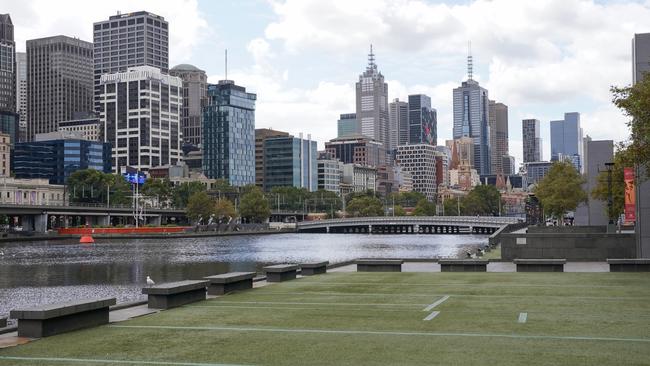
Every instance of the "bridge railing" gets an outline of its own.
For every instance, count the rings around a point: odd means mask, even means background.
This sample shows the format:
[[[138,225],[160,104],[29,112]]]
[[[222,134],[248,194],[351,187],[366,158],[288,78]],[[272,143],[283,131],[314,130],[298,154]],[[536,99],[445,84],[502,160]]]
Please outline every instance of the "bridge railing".
[[[472,224],[500,224],[504,225],[509,224],[516,223],[520,220],[512,217],[474,216],[394,216],[380,216],[378,217],[365,217],[337,219],[329,219],[304,222],[298,223],[297,227],[322,226],[340,224],[371,224],[374,222],[380,223],[391,222],[416,223],[425,222],[453,223]]]

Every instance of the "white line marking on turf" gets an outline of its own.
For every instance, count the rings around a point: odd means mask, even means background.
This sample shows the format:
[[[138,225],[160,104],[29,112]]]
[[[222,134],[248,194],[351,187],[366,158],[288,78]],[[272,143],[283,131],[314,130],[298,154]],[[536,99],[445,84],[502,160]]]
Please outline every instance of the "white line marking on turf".
[[[159,326],[115,325],[109,325],[109,327],[116,328],[163,330],[186,330],[209,331],[230,331],[253,332],[270,332],[293,333],[337,334],[387,335],[408,336],[433,336],[456,337],[488,337],[492,338],[496,337],[518,339],[536,339],[559,340],[601,341],[639,342],[646,343],[650,343],[650,338],[627,338],[605,337],[573,336],[528,335],[504,334],[478,333],[420,332],[392,331],[374,331],[352,330],[301,329],[273,328],[235,327],[224,327],[216,326],[210,327],[188,326]]]
[[[376,303],[344,303],[322,302],[287,302],[259,301],[217,301],[214,303],[240,304],[265,304],[288,305],[320,305],[343,306],[423,306],[427,304],[398,303],[396,304]]]
[[[449,299],[449,296],[447,295],[445,296],[433,303],[427,306],[423,311],[430,311],[434,308],[442,303],[448,299]]]
[[[527,319],[527,313],[523,312],[521,314],[520,312],[518,319],[518,323],[526,323]]]
[[[441,312],[435,311],[433,312],[423,319],[425,321],[429,321],[436,317],[436,316]]]
[[[159,361],[121,360],[88,359],[70,358],[40,357],[24,357],[0,356],[0,360],[23,361],[40,361],[44,362],[77,363],[81,363],[85,364],[90,363],[123,364],[142,365],[160,365],[183,366],[242,366],[244,365],[225,364],[203,363],[170,362]]]

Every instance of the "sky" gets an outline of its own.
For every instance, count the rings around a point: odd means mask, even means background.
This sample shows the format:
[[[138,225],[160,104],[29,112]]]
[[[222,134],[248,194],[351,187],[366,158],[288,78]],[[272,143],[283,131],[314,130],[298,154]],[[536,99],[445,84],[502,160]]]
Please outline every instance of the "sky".
[[[429,94],[438,113],[438,145],[452,137],[452,90],[467,78],[468,41],[474,61],[474,79],[489,91],[489,98],[508,105],[510,151],[519,166],[522,160],[521,119],[536,118],[541,121],[544,159],[550,159],[549,121],[562,119],[565,112],[580,112],[583,131],[594,139],[624,140],[628,137],[627,119],[611,102],[610,87],[631,84],[631,40],[635,33],[650,32],[650,1],[506,0],[476,1],[346,0],[240,0],[122,0],[102,1],[0,0],[0,13],[10,13],[13,20],[18,51],[25,51],[25,40],[60,34],[92,41],[92,23],[116,14],[144,10],[161,15],[170,23],[170,65],[190,63],[206,71],[210,83],[224,78],[224,50],[228,48],[228,78],[257,94],[256,127],[283,130],[295,134],[310,134],[322,148],[324,142],[336,136],[336,122],[340,114],[355,112],[355,83],[366,66],[369,47],[372,43],[379,69],[388,83],[389,100],[405,100],[409,94]]]

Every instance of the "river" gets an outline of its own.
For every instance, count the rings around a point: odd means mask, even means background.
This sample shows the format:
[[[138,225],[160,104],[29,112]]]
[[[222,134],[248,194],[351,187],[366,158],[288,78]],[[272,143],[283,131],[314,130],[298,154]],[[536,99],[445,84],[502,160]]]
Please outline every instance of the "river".
[[[0,316],[6,316],[11,309],[23,306],[95,297],[116,297],[118,302],[146,299],[140,292],[148,275],[158,283],[186,279],[199,279],[205,276],[234,271],[260,271],[264,265],[272,263],[297,263],[309,261],[329,261],[333,263],[365,257],[421,258],[454,257],[468,249],[487,244],[487,236],[475,235],[379,235],[357,234],[288,234],[210,237],[173,239],[145,239],[103,240],[91,245],[79,244],[75,241],[55,241],[0,243]]]

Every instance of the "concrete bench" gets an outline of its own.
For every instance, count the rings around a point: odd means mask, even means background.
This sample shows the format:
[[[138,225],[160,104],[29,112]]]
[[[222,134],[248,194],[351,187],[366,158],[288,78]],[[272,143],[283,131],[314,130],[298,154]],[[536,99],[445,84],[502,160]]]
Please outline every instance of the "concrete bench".
[[[148,295],[148,308],[163,309],[167,309],[206,299],[206,288],[209,282],[204,280],[187,280],[161,284],[143,288],[142,293]]]
[[[609,264],[610,272],[650,272],[650,258],[640,258],[638,259],[607,259],[607,263]]]
[[[386,260],[364,259],[360,259],[355,261],[357,268],[357,272],[401,272],[401,268],[404,260]]]
[[[267,282],[281,282],[293,279],[295,279],[297,274],[297,270],[299,269],[299,265],[281,264],[275,265],[267,266],[263,268],[266,273]]]
[[[516,272],[564,272],[564,266],[566,262],[566,259],[515,259],[514,262],[516,265]]]
[[[301,275],[305,276],[309,276],[314,275],[323,274],[327,272],[327,265],[329,264],[328,260],[323,262],[319,262],[305,263],[301,264]]]
[[[221,295],[235,291],[242,290],[251,289],[253,285],[253,279],[257,273],[253,272],[231,272],[223,274],[204,277],[204,279],[209,281],[209,284],[207,292],[211,295]]]
[[[10,317],[18,320],[18,337],[39,338],[46,337],[75,330],[107,324],[109,321],[109,307],[116,304],[116,298],[102,298],[100,299],[89,299],[67,302],[50,304],[22,309],[18,309],[10,311]]]
[[[7,325],[7,318],[5,317],[0,317],[0,328],[5,328]]]
[[[438,260],[441,267],[441,272],[486,272],[489,261],[487,260],[453,260]]]

